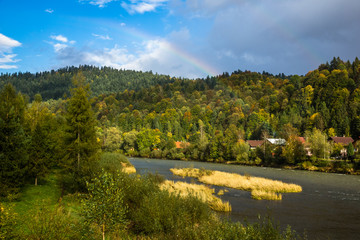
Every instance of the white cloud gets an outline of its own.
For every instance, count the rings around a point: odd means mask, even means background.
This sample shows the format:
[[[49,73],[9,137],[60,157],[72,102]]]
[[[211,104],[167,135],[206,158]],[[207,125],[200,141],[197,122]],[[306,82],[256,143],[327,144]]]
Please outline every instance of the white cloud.
[[[83,61],[89,64],[104,66],[107,66],[117,68],[121,68],[126,64],[135,60],[135,56],[131,54],[129,54],[127,50],[123,48],[120,48],[116,45],[111,49],[106,48],[103,50],[91,52],[85,52]]]
[[[101,8],[105,7],[106,4],[114,1],[118,1],[116,0],[79,0],[79,2],[88,2],[93,5],[99,6]]]
[[[0,33],[0,51],[3,52],[11,52],[12,48],[21,46],[21,43],[16,40],[10,38]]]
[[[57,43],[53,44],[53,45],[55,52],[59,52],[68,47],[68,45],[66,44]]]
[[[12,59],[14,58],[18,55],[16,54],[7,54],[7,55],[3,53],[0,53],[0,63],[14,63],[19,61],[21,60],[16,59]]]
[[[46,43],[48,43],[54,47],[54,49],[55,53],[59,53],[63,51],[65,49],[69,47],[69,44],[72,45],[76,43],[76,41],[72,40],[69,41],[68,38],[62,35],[51,35],[50,38],[59,42],[53,42],[51,41]]]
[[[17,66],[12,64],[7,64],[10,63],[14,63],[20,61],[19,59],[13,59],[18,55],[16,54],[12,54],[12,50],[13,48],[21,46],[21,43],[16,40],[10,38],[0,33],[0,63],[3,63],[0,65],[0,69],[11,69],[18,68]]]
[[[146,12],[151,12],[156,10],[156,8],[163,6],[169,0],[130,0],[130,3],[124,2],[124,0],[121,4],[122,7],[131,14],[139,13],[142,14]]]
[[[125,27],[126,25],[127,24],[123,22],[121,23],[120,24],[121,27]]]
[[[105,35],[94,34],[94,32],[92,35],[97,38],[104,40],[113,40],[107,35],[103,36]]]
[[[49,37],[51,38],[58,41],[65,43],[69,42],[67,41],[69,40],[65,37],[61,35],[57,35],[56,37],[56,35],[53,35]]]
[[[51,14],[55,11],[53,10],[49,8],[50,9],[47,9],[44,11]]]
[[[17,69],[18,67],[19,66],[13,65],[0,65],[0,69]]]

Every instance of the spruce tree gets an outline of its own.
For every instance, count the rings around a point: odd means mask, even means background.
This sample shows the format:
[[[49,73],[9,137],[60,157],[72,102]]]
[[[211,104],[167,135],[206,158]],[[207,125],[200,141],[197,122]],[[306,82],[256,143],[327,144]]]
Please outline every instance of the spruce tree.
[[[96,137],[96,122],[89,98],[90,94],[89,84],[86,84],[85,79],[81,71],[74,76],[73,81],[74,88],[71,89],[71,98],[68,100],[66,109],[67,111],[66,116],[65,139],[66,152],[63,163],[63,166],[73,175],[77,190],[83,190],[85,187],[85,181],[91,178],[92,171],[93,171],[97,161],[97,154],[100,147]]]
[[[51,159],[54,153],[51,148],[51,141],[49,137],[50,133],[49,132],[50,129],[38,123],[35,127],[34,131],[31,134],[31,141],[29,145],[29,152],[28,175],[35,180],[34,184],[37,185],[38,177],[44,176],[48,171],[52,164]]]
[[[10,84],[6,84],[0,93],[0,196],[4,196],[15,191],[24,183],[27,159],[26,147],[27,138],[23,128],[24,118],[25,100],[21,94],[17,94],[15,88]]]

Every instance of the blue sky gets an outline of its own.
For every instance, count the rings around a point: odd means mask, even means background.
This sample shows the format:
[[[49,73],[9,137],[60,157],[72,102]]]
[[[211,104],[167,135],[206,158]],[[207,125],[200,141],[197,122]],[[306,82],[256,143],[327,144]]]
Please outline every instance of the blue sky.
[[[35,72],[52,70],[67,66],[85,64],[155,72],[172,76],[196,78],[238,70],[265,71],[276,74],[282,72],[286,74],[305,74],[319,65],[338,56],[345,60],[353,61],[356,56],[360,57],[360,46],[359,42],[360,32],[360,1],[356,0],[169,0],[56,0],[50,1],[0,0],[0,72]]]

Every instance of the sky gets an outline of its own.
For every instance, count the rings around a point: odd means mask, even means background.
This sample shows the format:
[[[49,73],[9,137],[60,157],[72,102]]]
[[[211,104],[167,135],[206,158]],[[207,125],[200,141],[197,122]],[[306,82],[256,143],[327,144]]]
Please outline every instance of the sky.
[[[335,57],[351,61],[360,56],[360,13],[360,0],[354,0],[60,0],[0,0],[0,73],[31,72],[49,71],[68,66],[91,65],[152,72],[169,75],[173,77],[202,78],[208,76],[215,76],[224,72],[232,72],[239,69],[260,72],[264,71],[275,74],[282,73],[303,75]]]

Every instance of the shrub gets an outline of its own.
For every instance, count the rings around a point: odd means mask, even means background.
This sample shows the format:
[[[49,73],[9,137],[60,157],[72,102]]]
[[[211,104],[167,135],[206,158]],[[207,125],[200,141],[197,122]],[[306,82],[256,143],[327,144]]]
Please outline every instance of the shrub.
[[[182,198],[176,195],[163,191],[158,191],[145,197],[141,203],[140,207],[135,212],[133,216],[134,226],[134,232],[150,235],[167,234],[172,234],[180,232],[189,227],[208,221],[211,217],[211,212],[207,205],[199,200],[193,197]]]
[[[15,227],[17,223],[17,216],[15,212],[14,213],[11,207],[5,207],[1,202],[0,204],[0,238],[1,240],[6,239],[15,239],[17,236],[15,232]]]
[[[126,223],[125,216],[127,208],[123,201],[124,197],[124,193],[121,187],[117,183],[118,178],[119,180],[119,175],[113,175],[109,173],[103,171],[99,176],[91,181],[87,186],[89,193],[88,199],[85,201],[83,201],[83,208],[82,215],[85,219],[85,221],[89,226],[93,225],[98,227],[102,233],[103,240],[107,234],[112,232],[115,230],[122,230]]]
[[[32,221],[28,221],[26,225],[28,230],[23,234],[23,238],[31,240],[44,239],[79,239],[83,235],[81,232],[81,225],[75,219],[70,216],[70,213],[60,206],[56,206],[54,210],[47,207],[42,207],[36,210],[34,214],[31,217]]]

